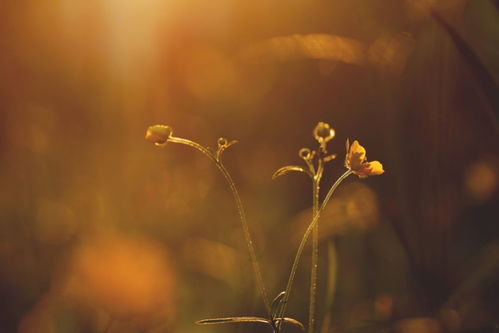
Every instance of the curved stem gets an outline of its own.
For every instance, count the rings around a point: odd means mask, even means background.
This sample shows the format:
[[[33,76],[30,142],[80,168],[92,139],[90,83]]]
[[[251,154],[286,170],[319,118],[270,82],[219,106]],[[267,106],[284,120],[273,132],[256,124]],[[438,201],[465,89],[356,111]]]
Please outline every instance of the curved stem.
[[[299,262],[304,248],[310,234],[317,223],[319,219],[320,215],[325,208],[331,197],[335,191],[342,181],[352,174],[351,170],[347,170],[345,173],[340,176],[329,190],[316,215],[315,214],[311,223],[310,223],[303,236],[295,256],[291,271],[286,288],[285,297],[283,301],[283,305],[280,312],[279,317],[283,317],[285,312],[294,280]]]
[[[246,218],[244,208],[240,196],[233,180],[226,168],[213,152],[197,143],[187,139],[170,136],[168,142],[183,144],[191,147],[201,152],[212,160],[215,164],[226,180],[231,190],[236,206],[240,220],[245,240],[247,245],[254,274],[257,288],[263,301],[268,313],[270,314],[270,305],[263,281],[261,270],[259,265]]]
[[[217,165],[229,184],[236,204],[242,227],[244,235],[247,245],[250,257],[254,272],[257,287],[261,296],[268,313],[270,314],[270,305],[263,281],[261,270],[259,265],[254,247],[248,225],[245,215],[243,205],[236,187],[230,175],[223,165],[224,164],[218,163]]]

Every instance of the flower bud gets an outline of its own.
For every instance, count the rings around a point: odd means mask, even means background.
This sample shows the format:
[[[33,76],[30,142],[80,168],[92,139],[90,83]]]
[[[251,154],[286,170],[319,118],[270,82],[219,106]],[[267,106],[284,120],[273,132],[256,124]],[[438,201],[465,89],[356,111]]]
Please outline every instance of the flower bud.
[[[219,147],[223,147],[227,145],[228,142],[226,141],[228,140],[222,137],[220,137],[217,142]]]
[[[146,132],[145,139],[150,142],[153,143],[157,146],[163,146],[167,144],[168,139],[172,136],[173,132],[172,128],[168,126],[164,125],[153,125],[148,128]]]
[[[298,153],[299,157],[303,159],[304,160],[311,160],[313,158],[314,154],[309,148],[301,148]]]
[[[315,139],[320,143],[327,142],[334,138],[335,134],[335,132],[333,128],[327,123],[323,122],[319,122],[314,129],[313,134]]]

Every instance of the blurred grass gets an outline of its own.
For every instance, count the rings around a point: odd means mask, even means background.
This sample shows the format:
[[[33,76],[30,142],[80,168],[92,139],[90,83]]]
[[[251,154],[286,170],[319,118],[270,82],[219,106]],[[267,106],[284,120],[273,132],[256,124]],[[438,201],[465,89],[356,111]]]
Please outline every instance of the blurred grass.
[[[59,292],[77,260],[71,255],[94,238],[116,233],[139,250],[120,250],[116,260],[106,245],[91,246],[93,255],[86,268],[103,276],[96,278],[107,293],[118,287],[117,295],[148,296],[145,286],[129,292],[125,283],[146,262],[135,257],[136,252],[150,250],[159,260],[177,281],[171,295],[174,311],[139,317],[131,315],[116,318],[109,332],[206,332],[222,330],[193,326],[195,319],[221,315],[264,314],[255,296],[245,247],[229,193],[210,161],[186,148],[170,145],[160,152],[142,139],[148,124],[169,123],[179,135],[213,147],[220,135],[240,142],[223,156],[241,191],[269,289],[275,294],[283,289],[303,226],[300,222],[311,206],[308,180],[298,176],[271,181],[272,172],[285,163],[299,160],[296,150],[314,143],[309,131],[319,120],[331,123],[338,133],[329,150],[339,154],[337,165],[326,170],[325,179],[334,179],[340,172],[346,137],[368,143],[371,155],[382,161],[389,172],[382,177],[346,183],[323,218],[319,294],[326,289],[326,239],[337,239],[338,267],[335,298],[331,312],[331,331],[346,331],[378,318],[400,329],[443,325],[446,329],[471,332],[491,329],[497,320],[497,255],[498,230],[498,136],[484,110],[496,112],[451,39],[430,16],[431,7],[462,34],[496,84],[499,72],[497,11],[492,1],[294,1],[286,4],[263,1],[65,1],[53,0],[38,2],[4,0],[0,4],[0,260],[0,332],[84,332],[102,332],[108,323],[116,295],[107,296],[104,306],[72,301]],[[303,53],[264,63],[247,63],[240,56],[248,47],[295,36],[310,50],[325,50],[311,36],[336,36],[365,46],[365,65]],[[308,296],[308,258],[304,260],[290,305],[290,314],[305,322]],[[289,52],[279,47],[260,51],[274,59],[272,52]],[[319,300],[319,324],[326,300]],[[119,273],[116,281],[110,278],[112,270]],[[364,209],[374,199],[373,210]],[[218,270],[215,260],[224,260]]]

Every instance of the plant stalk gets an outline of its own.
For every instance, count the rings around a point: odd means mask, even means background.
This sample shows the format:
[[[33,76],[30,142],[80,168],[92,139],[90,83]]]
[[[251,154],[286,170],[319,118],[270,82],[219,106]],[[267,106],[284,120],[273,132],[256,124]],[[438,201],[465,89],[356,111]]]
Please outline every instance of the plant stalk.
[[[302,238],[295,256],[291,271],[288,280],[285,292],[285,295],[279,317],[283,317],[285,313],[290,294],[294,281],[299,262],[301,258],[304,248],[310,234],[317,223],[319,219],[320,215],[325,208],[331,197],[337,188],[341,183],[345,179],[353,172],[351,170],[347,170],[346,172],[339,177],[329,190],[324,200],[320,206],[318,212],[314,216],[311,222],[307,228]]]
[[[308,333],[313,333],[315,324],[316,296],[317,287],[318,257],[319,229],[319,224],[315,222],[312,232],[312,247],[311,266],[310,287],[309,310]],[[313,179],[313,197],[312,216],[314,217],[317,213],[319,209],[319,201],[320,183],[320,179]]]
[[[220,159],[217,159],[216,155],[210,150],[193,141],[186,139],[170,136],[168,142],[183,144],[191,147],[201,152],[213,161],[226,180],[230,188],[235,202],[242,228],[245,240],[247,245],[254,274],[256,286],[268,313],[270,314],[270,304],[263,281],[261,270],[257,258],[251,235],[247,221],[243,205],[238,191],[232,178]]]

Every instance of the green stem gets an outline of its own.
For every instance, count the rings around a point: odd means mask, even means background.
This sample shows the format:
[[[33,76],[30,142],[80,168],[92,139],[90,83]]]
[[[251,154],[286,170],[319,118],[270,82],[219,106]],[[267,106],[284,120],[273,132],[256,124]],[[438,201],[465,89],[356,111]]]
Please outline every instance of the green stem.
[[[335,191],[342,181],[352,174],[351,170],[347,170],[345,173],[340,176],[329,190],[317,213],[314,216],[312,221],[309,225],[304,234],[301,241],[296,254],[294,260],[286,288],[285,297],[283,301],[283,305],[279,314],[279,317],[284,317],[285,312],[296,273],[299,262],[306,243],[310,234],[317,223],[319,219],[320,215],[325,208],[331,197]]]
[[[311,267],[310,288],[309,311],[308,332],[313,333],[314,329],[315,321],[316,297],[317,283],[318,261],[319,223],[316,223],[313,228],[312,235],[312,248]],[[313,205],[312,216],[314,217],[317,213],[319,209],[319,199],[320,183],[320,179],[314,179],[313,184]]]
[[[255,278],[256,286],[264,303],[268,313],[270,314],[270,304],[263,281],[260,267],[257,258],[253,243],[246,218],[244,208],[238,191],[232,178],[220,159],[217,159],[213,152],[193,141],[186,139],[169,136],[168,142],[183,144],[191,147],[201,152],[213,161],[226,180],[231,190],[236,206],[240,220],[244,236],[250,256],[251,263],[253,268]]]

